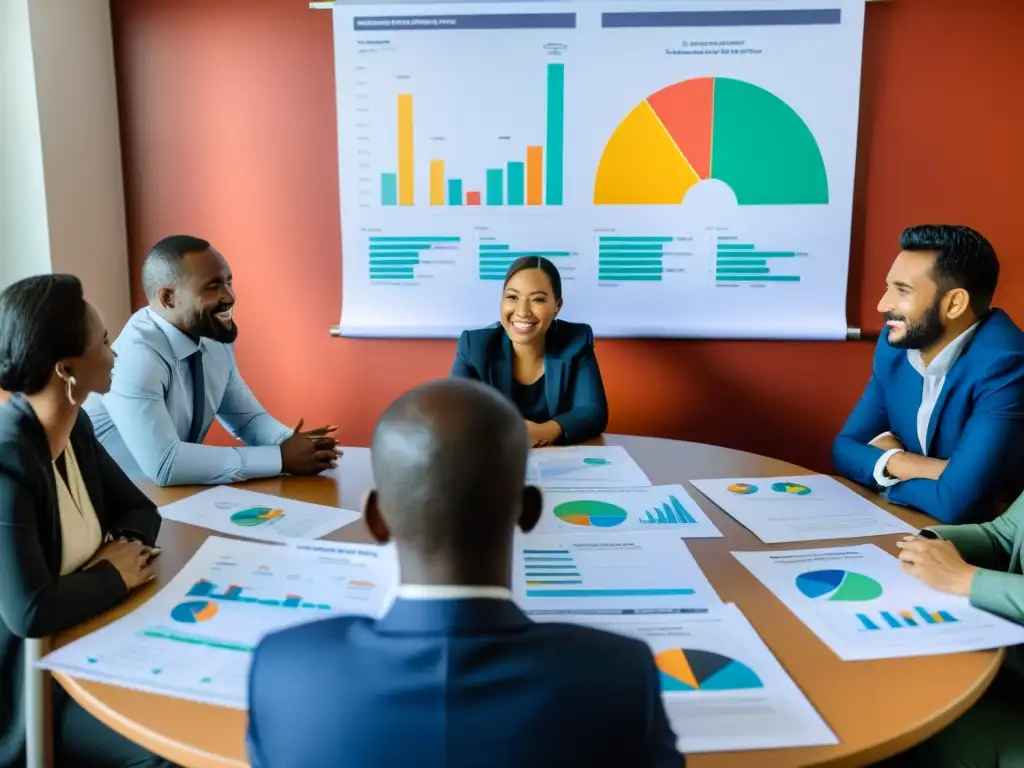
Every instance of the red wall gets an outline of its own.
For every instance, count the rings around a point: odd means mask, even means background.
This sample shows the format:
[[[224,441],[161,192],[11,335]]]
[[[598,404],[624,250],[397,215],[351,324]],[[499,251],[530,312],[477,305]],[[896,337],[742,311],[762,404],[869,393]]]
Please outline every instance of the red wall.
[[[264,405],[284,422],[337,423],[343,443],[365,445],[377,415],[397,394],[426,379],[448,374],[455,341],[356,340],[331,338],[327,331],[340,317],[341,265],[331,13],[308,10],[305,0],[112,0],[135,304],[142,305],[137,274],[147,247],[162,236],[181,231],[209,238],[232,262],[239,296],[237,353],[244,375]],[[888,0],[868,3],[849,297],[849,322],[877,332],[881,324],[875,308],[903,226],[924,221],[971,224],[990,237],[1004,265],[996,303],[1024,318],[1024,267],[1016,260],[1024,159],[1024,55],[1018,47],[1024,23],[1024,3],[1017,0]],[[830,443],[868,378],[873,345],[869,342],[598,341],[598,352],[611,402],[610,431],[663,436],[729,445],[828,470]]]

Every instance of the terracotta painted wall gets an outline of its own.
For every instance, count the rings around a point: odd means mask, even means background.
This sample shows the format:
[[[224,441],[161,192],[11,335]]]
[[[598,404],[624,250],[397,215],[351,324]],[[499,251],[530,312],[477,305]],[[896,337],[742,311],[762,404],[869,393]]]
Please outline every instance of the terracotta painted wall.
[[[227,255],[235,271],[241,334],[236,347],[243,373],[266,407],[285,422],[336,423],[344,443],[365,445],[377,415],[394,397],[412,385],[448,373],[455,341],[350,340],[327,335],[340,316],[341,268],[331,14],[308,10],[305,0],[112,0],[135,305],[143,302],[137,276],[145,250],[159,237],[181,231],[209,238]],[[1010,0],[887,0],[868,4],[849,297],[849,322],[877,332],[881,324],[875,308],[903,226],[927,221],[971,224],[989,236],[1004,266],[996,302],[1024,321],[1024,265],[1020,261],[1020,192],[1024,169],[1024,55],[1018,47],[1024,23],[1024,2]],[[868,379],[873,343],[679,341],[598,341],[598,352],[611,402],[610,431],[663,436],[716,443],[776,456],[828,471],[830,442]]]

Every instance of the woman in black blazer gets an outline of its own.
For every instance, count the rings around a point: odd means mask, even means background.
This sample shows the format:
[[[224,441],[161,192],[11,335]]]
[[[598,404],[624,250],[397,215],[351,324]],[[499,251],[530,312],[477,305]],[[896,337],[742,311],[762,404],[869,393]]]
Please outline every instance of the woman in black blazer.
[[[160,516],[152,502],[134,486],[96,440],[89,419],[78,406],[91,393],[108,391],[114,359],[99,313],[84,300],[79,279],[65,275],[43,275],[19,281],[0,293],[0,388],[10,395],[0,409],[0,766],[11,768],[25,765],[25,728],[22,695],[24,637],[47,637],[90,618],[122,601],[131,590],[153,579]],[[85,713],[58,685],[53,688],[52,716],[55,764],[59,767],[170,766]]]
[[[513,401],[524,417],[530,445],[535,447],[583,442],[602,435],[608,424],[608,403],[595,353],[593,332],[588,324],[567,322],[556,318],[562,307],[561,279],[557,268],[548,258],[524,255],[513,262],[505,274],[499,323],[486,328],[464,331],[459,340],[451,375],[480,380],[498,389]]]

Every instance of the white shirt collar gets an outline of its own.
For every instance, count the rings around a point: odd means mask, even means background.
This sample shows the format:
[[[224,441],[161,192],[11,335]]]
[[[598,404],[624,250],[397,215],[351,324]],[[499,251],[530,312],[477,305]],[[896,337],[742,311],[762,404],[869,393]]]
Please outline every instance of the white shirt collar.
[[[471,599],[480,598],[506,600],[513,600],[511,590],[503,587],[491,586],[442,585],[401,584],[398,589],[397,594],[398,599],[425,600],[448,599]]]
[[[912,366],[922,375],[945,376],[949,371],[962,353],[968,342],[978,328],[980,321],[978,321],[963,332],[951,342],[926,366],[922,359],[921,351],[914,349],[908,350],[908,359]]]
[[[164,333],[170,343],[172,350],[179,360],[184,360],[190,357],[201,345],[147,306],[146,311],[150,317]]]

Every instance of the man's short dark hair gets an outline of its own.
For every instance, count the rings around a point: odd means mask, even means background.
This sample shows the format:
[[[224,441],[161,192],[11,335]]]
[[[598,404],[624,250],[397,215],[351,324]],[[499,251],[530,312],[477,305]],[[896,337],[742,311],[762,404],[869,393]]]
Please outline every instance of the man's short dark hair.
[[[210,243],[200,238],[188,235],[172,235],[162,239],[153,246],[147,255],[142,268],[142,285],[147,299],[151,301],[160,289],[177,285],[182,276],[181,264],[185,256],[190,253],[207,251],[210,247]]]
[[[970,227],[955,225],[920,225],[906,228],[900,235],[900,250],[912,252],[935,251],[937,255],[933,269],[933,275],[941,297],[954,288],[962,288],[969,293],[972,311],[980,317],[988,311],[997,286],[999,271],[999,263],[994,249],[986,238]]]
[[[9,285],[0,295],[0,389],[11,393],[36,394],[45,388],[53,376],[56,365],[60,360],[83,355],[87,342],[87,311],[81,283],[77,277],[64,274],[45,274],[26,278]]]

